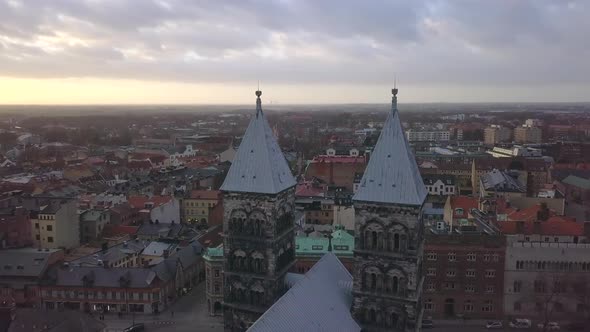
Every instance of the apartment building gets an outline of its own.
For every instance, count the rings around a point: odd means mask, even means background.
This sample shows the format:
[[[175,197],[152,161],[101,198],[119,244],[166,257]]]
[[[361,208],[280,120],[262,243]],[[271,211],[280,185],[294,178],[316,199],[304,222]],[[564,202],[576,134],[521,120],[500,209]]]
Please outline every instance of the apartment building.
[[[31,213],[31,222],[34,246],[39,248],[48,249],[54,249],[61,248],[68,249],[75,248],[80,246],[80,238],[79,217],[77,211],[77,204],[75,200],[49,200],[47,204],[40,207],[40,210]]]

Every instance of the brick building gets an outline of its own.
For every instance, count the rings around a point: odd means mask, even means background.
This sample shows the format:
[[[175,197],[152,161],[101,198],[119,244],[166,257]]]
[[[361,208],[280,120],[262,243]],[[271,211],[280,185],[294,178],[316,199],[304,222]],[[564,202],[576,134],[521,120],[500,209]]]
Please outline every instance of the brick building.
[[[32,239],[31,224],[29,216],[29,212],[22,207],[10,207],[8,208],[0,209],[0,248],[17,248],[31,246],[33,242]]]
[[[425,280],[423,288],[424,310],[424,315],[436,318],[444,318],[463,317],[473,319],[492,319],[501,318],[503,314],[503,293],[505,238],[501,235],[489,235],[483,234],[429,234],[426,238],[426,245],[424,251],[424,264]]]

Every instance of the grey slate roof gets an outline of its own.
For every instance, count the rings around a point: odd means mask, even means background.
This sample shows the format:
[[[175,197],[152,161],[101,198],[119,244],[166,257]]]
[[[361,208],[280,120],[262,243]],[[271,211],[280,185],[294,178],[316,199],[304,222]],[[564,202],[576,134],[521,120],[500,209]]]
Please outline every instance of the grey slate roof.
[[[5,277],[13,276],[18,277],[41,277],[48,265],[48,261],[51,254],[55,253],[59,249],[51,249],[48,251],[39,251],[33,248],[24,248],[22,249],[10,249],[0,250],[0,276]]]
[[[392,101],[392,109],[389,113],[374,150],[372,153],[358,190],[352,199],[356,201],[383,203],[390,203],[404,205],[422,205],[427,195],[415,158],[408,144],[401,125],[397,105],[397,98],[394,94]]]
[[[245,192],[254,193],[275,194],[291,187],[295,186],[296,182],[293,176],[284,156],[262,111],[260,97],[257,90],[257,111],[255,116],[251,120],[223,184],[220,190],[234,192]]]
[[[297,280],[287,280],[296,283],[247,330],[255,332],[272,332],[279,331],[283,332],[318,331],[344,331],[348,332],[361,331],[360,327],[352,317],[350,311],[352,300],[352,277],[336,256],[332,253],[327,253],[302,277]]]
[[[156,276],[155,272],[147,268],[115,268],[93,267],[77,267],[71,266],[69,267],[55,267],[49,273],[50,278],[53,279],[54,284],[58,286],[71,287],[83,287],[85,278],[92,281],[92,287],[112,287],[116,288],[120,287],[120,282],[121,278],[128,278],[130,282],[129,288],[144,288],[151,287],[152,282]]]

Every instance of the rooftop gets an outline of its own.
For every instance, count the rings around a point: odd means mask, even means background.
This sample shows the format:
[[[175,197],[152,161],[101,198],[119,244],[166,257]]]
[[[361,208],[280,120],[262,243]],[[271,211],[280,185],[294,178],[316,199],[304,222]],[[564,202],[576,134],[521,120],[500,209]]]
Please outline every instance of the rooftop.
[[[293,286],[266,311],[248,330],[252,332],[277,331],[287,332],[312,331],[345,331],[349,332],[360,331],[360,327],[351,315],[350,310],[352,303],[352,277],[336,256],[332,253],[326,253],[302,278],[293,278]]]
[[[353,199],[359,201],[421,206],[426,198],[427,192],[417,166],[416,161],[402,128],[397,107],[397,89],[393,89],[392,108],[389,113],[374,150],[371,155],[370,159],[359,187]]]
[[[220,190],[232,192],[243,192],[267,194],[276,194],[296,185],[295,180],[262,110],[260,96],[263,92],[257,91],[257,102],[256,113],[251,120],[223,184]]]

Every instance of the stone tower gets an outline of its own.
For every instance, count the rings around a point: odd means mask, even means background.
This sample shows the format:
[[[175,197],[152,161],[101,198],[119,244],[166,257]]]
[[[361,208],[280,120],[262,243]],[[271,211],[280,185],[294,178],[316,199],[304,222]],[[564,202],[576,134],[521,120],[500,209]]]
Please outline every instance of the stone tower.
[[[224,218],[223,223],[224,245],[224,331],[244,331],[254,322],[285,292],[284,279],[286,273],[294,263],[295,252],[294,235],[294,201],[295,181],[262,110],[260,97],[262,92],[256,90],[257,102],[256,113],[252,118],[221,189],[223,193]]]
[[[415,160],[402,129],[397,108],[397,95],[398,89],[394,87],[391,109],[366,169],[357,192],[353,198],[355,209],[355,233],[354,276],[352,314],[365,331],[416,331],[420,329],[422,306],[421,300],[422,278],[423,227],[421,209],[427,194]]]

